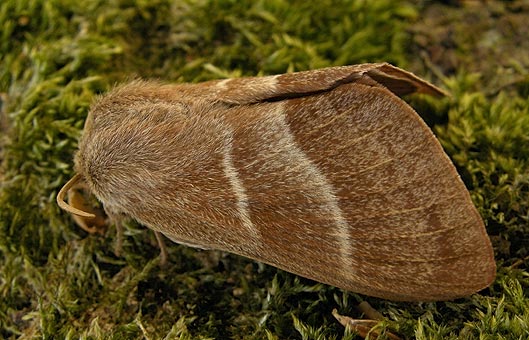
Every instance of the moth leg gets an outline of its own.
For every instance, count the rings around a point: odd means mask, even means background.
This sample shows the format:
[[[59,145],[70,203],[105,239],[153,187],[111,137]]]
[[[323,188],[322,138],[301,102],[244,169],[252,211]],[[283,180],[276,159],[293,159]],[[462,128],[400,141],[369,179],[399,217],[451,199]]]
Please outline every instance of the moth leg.
[[[114,247],[114,254],[118,257],[120,257],[123,249],[124,231],[123,221],[124,221],[126,217],[120,213],[116,213],[109,210],[105,210],[112,224],[114,224],[116,229],[116,239]],[[165,244],[161,233],[154,231],[155,236],[160,250],[160,264],[163,268],[167,264],[168,260],[167,249]]]
[[[120,257],[122,252],[123,246],[124,231],[123,222],[126,217],[120,213],[110,210],[105,207],[105,211],[107,215],[109,220],[109,224],[113,224],[116,229],[116,240],[114,246],[114,254],[118,257]]]
[[[165,243],[163,239],[163,235],[160,232],[154,231],[155,236],[157,241],[157,243],[160,249],[160,265],[161,267],[165,267],[168,261],[167,249]]]
[[[381,333],[375,326],[381,321],[377,319],[373,320],[365,319],[354,319],[350,317],[338,314],[337,310],[333,309],[332,313],[335,318],[345,327],[356,332],[359,335],[364,338],[374,339],[378,339]],[[387,331],[383,333],[388,339],[395,340],[401,340],[401,338],[394,334]],[[373,310],[367,313],[374,311],[377,318],[381,314],[372,308],[366,301],[365,303],[369,308]],[[361,310],[366,307],[358,306]]]
[[[120,220],[115,223],[116,231],[116,242],[114,246],[114,253],[118,258],[119,256],[120,258],[123,247],[123,241],[124,229],[121,220]]]

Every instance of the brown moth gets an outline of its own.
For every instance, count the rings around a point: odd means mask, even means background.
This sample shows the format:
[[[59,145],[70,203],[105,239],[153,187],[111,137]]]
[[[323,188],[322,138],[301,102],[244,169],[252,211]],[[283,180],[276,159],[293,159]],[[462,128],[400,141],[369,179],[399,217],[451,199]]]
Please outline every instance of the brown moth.
[[[57,197],[60,205],[72,213],[87,217],[92,215],[68,206],[62,198],[73,182],[82,180],[103,205],[110,217],[128,216],[179,243],[201,248],[222,250],[252,258],[296,274],[351,291],[387,299],[417,301],[454,299],[468,295],[488,286],[496,276],[493,251],[483,223],[454,167],[431,131],[411,107],[397,96],[415,92],[442,96],[442,91],[408,72],[384,63],[338,67],[272,76],[219,80],[196,84],[165,84],[137,80],[118,87],[92,105],[75,158],[76,176]]]

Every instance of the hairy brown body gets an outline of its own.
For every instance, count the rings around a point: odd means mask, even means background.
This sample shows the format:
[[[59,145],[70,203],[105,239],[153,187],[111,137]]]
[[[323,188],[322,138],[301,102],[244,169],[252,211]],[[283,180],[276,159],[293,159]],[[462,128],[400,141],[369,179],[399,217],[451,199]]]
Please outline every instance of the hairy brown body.
[[[168,85],[139,81],[118,87],[97,101],[90,112],[75,160],[75,169],[111,216],[126,215],[180,243],[206,248],[218,249],[246,256],[306,277],[353,291],[394,300],[443,300],[468,295],[489,285],[495,276],[493,252],[482,221],[454,167],[429,129],[415,112],[396,95],[414,92],[440,94],[440,90],[408,73],[387,64],[363,64],[267,77],[232,79],[195,84]]]

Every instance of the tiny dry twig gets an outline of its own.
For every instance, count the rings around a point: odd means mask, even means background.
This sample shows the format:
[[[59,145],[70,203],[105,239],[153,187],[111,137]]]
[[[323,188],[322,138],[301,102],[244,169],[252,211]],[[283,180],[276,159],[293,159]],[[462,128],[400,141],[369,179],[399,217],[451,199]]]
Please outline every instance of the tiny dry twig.
[[[384,319],[383,315],[375,309],[366,301],[362,301],[357,307],[367,318],[374,320],[379,320],[379,321]]]
[[[354,331],[359,335],[366,339],[375,340],[379,339],[382,334],[378,330],[374,328],[379,321],[375,320],[364,320],[354,319],[350,317],[340,315],[335,308],[332,312],[333,316],[345,327],[350,329]],[[387,339],[394,340],[401,340],[401,338],[389,332],[384,333]],[[369,306],[371,309],[373,308]]]
[[[526,257],[519,259],[513,263],[513,264],[508,267],[511,269],[513,269],[518,267],[524,263],[529,260],[529,256],[526,256]]]

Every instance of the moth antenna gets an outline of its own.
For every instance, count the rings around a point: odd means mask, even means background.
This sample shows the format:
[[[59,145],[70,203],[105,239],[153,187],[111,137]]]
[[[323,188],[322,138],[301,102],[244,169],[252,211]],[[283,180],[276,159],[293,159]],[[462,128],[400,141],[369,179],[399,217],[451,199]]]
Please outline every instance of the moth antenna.
[[[60,208],[72,214],[86,218],[93,218],[97,217],[94,214],[83,211],[72,206],[67,203],[64,199],[67,193],[82,177],[80,174],[76,174],[62,187],[57,195],[56,200]]]

